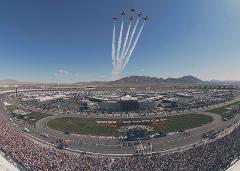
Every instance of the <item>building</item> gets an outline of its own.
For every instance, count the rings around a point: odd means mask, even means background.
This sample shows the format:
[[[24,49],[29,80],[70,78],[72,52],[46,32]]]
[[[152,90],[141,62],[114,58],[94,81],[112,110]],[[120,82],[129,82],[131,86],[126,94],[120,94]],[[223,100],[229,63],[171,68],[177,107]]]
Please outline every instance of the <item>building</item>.
[[[100,110],[104,111],[115,112],[121,112],[138,111],[149,110],[157,107],[156,102],[152,100],[140,100],[136,97],[133,97],[128,95],[126,96],[118,98],[120,99],[110,100],[103,100],[97,104],[99,104],[99,106]]]

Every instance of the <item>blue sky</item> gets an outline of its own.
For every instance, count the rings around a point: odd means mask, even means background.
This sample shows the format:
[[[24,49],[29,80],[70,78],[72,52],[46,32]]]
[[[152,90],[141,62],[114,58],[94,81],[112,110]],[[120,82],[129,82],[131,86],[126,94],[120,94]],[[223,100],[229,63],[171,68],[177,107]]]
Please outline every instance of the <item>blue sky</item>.
[[[119,13],[124,9],[135,8],[143,11],[150,18],[144,29],[141,37],[132,57],[125,70],[122,76],[135,75],[145,75],[161,77],[177,77],[185,75],[193,75],[205,80],[215,79],[226,80],[240,80],[240,0],[153,0],[149,1],[145,0],[53,0],[43,0],[39,1],[27,0],[21,1],[15,0],[0,1],[0,79],[4,79],[8,78],[27,81],[48,82],[70,82],[100,80],[110,80],[112,65],[111,56],[112,22],[111,17]]]

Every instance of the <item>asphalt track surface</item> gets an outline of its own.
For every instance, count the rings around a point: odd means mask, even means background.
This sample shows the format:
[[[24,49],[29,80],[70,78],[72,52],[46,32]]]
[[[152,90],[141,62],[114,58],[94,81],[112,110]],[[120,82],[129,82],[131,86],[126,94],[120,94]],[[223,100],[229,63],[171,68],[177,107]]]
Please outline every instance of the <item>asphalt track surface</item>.
[[[73,134],[67,135],[62,132],[55,130],[51,129],[47,126],[47,122],[53,119],[61,117],[109,117],[105,115],[86,116],[77,114],[73,115],[70,115],[51,113],[55,115],[40,120],[36,123],[36,127],[30,129],[30,135],[38,139],[40,139],[49,143],[52,143],[56,141],[58,137],[65,139],[69,139],[73,140],[73,144],[66,149],[73,150],[77,152],[84,152],[93,154],[110,155],[116,156],[121,155],[131,155],[136,152],[136,148],[129,143],[120,143],[119,139],[107,137],[98,137],[87,135],[75,135]],[[165,137],[156,138],[142,141],[142,143],[146,141],[152,143],[153,152],[166,153],[184,148],[193,146],[194,144],[198,144],[204,141],[201,136],[202,134],[211,130],[219,131],[224,129],[228,127],[240,119],[240,115],[238,114],[233,118],[227,121],[222,121],[221,116],[216,114],[205,111],[210,109],[226,105],[240,100],[240,97],[226,103],[217,105],[200,110],[196,110],[182,113],[180,114],[196,113],[208,115],[213,118],[213,122],[196,128],[185,130],[191,135],[187,135],[178,133],[170,133]],[[7,99],[5,98],[6,94],[0,94],[0,101],[1,99],[0,108],[0,114],[10,120],[10,116],[5,110],[3,104]],[[39,135],[42,132],[49,134],[49,138],[44,137]],[[163,116],[163,115],[158,115],[146,116],[149,117]],[[170,114],[164,114],[164,116],[177,115],[168,113]],[[19,129],[23,129],[24,127],[18,124]],[[118,118],[121,116],[111,116],[111,118]],[[12,119],[11,119],[13,123],[17,123]]]

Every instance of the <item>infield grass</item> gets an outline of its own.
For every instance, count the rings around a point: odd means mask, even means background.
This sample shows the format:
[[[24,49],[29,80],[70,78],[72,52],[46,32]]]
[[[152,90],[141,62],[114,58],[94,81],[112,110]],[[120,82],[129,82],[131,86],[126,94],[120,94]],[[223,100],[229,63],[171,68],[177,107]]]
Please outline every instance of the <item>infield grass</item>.
[[[123,119],[119,119],[99,118],[84,118],[70,117],[67,117],[63,118],[59,118],[52,120],[47,123],[50,128],[64,132],[66,131],[72,133],[79,134],[83,134],[88,135],[86,134],[101,136],[119,136],[123,134],[119,132],[118,132],[117,128],[113,128],[108,126],[103,126],[97,125],[96,121],[111,121],[113,120],[118,121],[122,121]],[[150,118],[153,119],[167,119],[166,123],[158,126],[154,126],[154,132],[164,131],[167,132],[175,132],[179,130],[180,129],[188,129],[198,127],[211,122],[213,121],[213,118],[209,116],[201,114],[186,114],[184,115],[170,116],[158,118]],[[126,121],[132,120],[136,120],[136,119],[125,119],[123,120]],[[141,120],[142,119],[138,119],[137,120]]]
[[[214,113],[219,115],[223,118],[227,117],[225,118],[227,118],[228,115],[224,114],[229,110],[226,108],[232,107],[230,106],[236,105],[240,106],[240,101],[236,102],[235,102],[231,104],[230,104],[220,107],[209,110],[206,111],[209,112]]]
[[[34,124],[39,120],[46,117],[52,116],[52,115],[44,113],[38,112],[31,112],[30,114],[24,115],[28,117],[29,118],[24,120],[27,120],[30,124]]]

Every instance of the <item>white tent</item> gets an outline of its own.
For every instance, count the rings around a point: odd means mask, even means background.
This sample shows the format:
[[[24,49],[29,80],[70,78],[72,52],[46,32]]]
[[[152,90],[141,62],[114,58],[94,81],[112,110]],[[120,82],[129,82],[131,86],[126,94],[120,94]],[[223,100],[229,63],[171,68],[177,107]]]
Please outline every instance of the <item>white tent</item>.
[[[225,171],[239,171],[240,169],[240,160],[238,161],[229,168]]]
[[[10,163],[0,154],[0,170],[3,171],[18,171],[18,170],[14,165]]]

